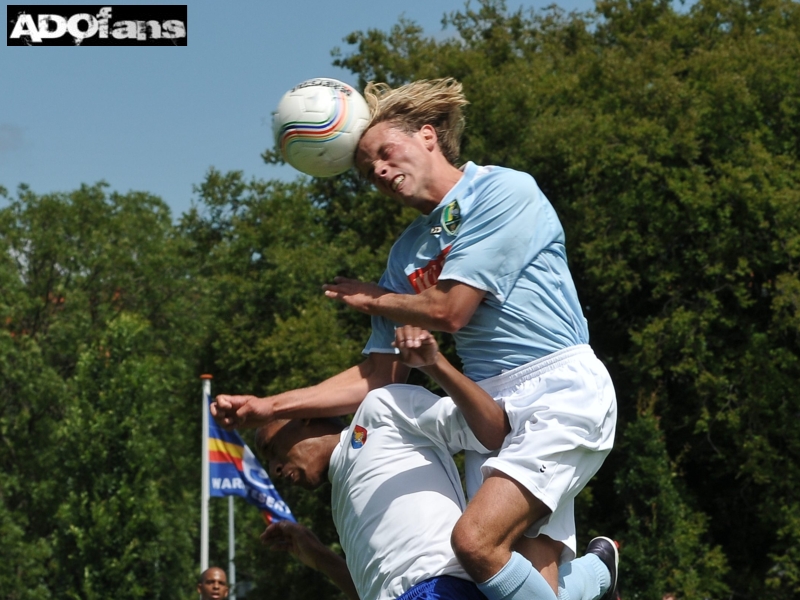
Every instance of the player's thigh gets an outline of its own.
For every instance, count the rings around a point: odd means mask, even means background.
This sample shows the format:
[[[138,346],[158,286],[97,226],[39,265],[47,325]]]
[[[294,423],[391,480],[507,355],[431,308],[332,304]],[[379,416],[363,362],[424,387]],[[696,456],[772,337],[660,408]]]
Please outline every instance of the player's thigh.
[[[550,509],[523,486],[502,472],[496,471],[486,478],[474,497],[468,505],[457,526],[457,532],[463,542],[470,541],[471,545],[478,544],[485,547],[498,547],[510,550],[532,524],[549,515]]]

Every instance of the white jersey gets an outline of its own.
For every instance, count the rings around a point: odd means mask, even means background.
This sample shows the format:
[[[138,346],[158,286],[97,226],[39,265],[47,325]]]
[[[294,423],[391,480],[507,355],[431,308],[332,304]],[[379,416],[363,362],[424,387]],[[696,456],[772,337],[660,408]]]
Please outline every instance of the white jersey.
[[[451,455],[463,449],[487,452],[473,434],[460,412],[449,398],[441,398],[418,386],[392,385],[369,392],[331,456],[329,475],[332,485],[332,514],[355,586],[362,600],[396,599],[414,585],[435,576],[448,575],[470,580],[454,556],[450,542],[452,530],[466,506],[459,474]]]
[[[552,206],[530,175],[510,169],[466,163],[463,176],[429,215],[422,215],[409,226],[393,246],[380,285],[394,292],[408,294],[420,293],[440,280],[454,280],[485,291],[486,295],[467,325],[453,335],[467,377],[481,381],[568,347],[588,343],[588,330],[568,266],[562,226]],[[394,323],[382,317],[372,317],[372,335],[364,352],[393,353]]]

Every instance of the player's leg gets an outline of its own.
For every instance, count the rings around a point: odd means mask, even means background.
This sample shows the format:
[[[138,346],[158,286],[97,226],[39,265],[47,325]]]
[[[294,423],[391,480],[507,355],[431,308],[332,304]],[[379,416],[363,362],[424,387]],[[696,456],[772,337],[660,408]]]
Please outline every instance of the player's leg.
[[[543,528],[543,532],[534,537],[522,536],[513,548],[527,559],[552,587],[558,585],[558,600],[592,600],[598,596],[600,590],[605,590],[610,586],[612,570],[616,580],[617,556],[606,548],[604,558],[608,565],[603,564],[589,552],[574,563],[570,562],[561,563],[566,554],[568,560],[572,553],[565,551],[565,544],[549,536],[565,539],[569,539],[570,523],[574,522],[571,504],[561,508]],[[480,468],[487,457],[476,453],[467,453],[465,463],[467,487],[471,500],[477,493],[481,481]],[[617,598],[612,594],[611,599]]]
[[[559,565],[565,545],[543,534],[534,538],[524,537],[525,522],[536,522],[547,516],[549,509],[513,480],[499,472],[486,481],[455,528],[453,534],[453,547],[462,565],[478,584],[479,589],[491,600],[556,600],[617,600],[616,586],[618,557],[616,544],[608,538],[596,538],[590,543],[584,556]]]
[[[529,560],[532,564],[553,587],[561,587],[559,576],[559,564],[565,544],[542,534],[535,537],[528,537],[524,535],[519,539],[514,549]]]
[[[550,575],[555,575],[553,581],[548,581],[527,559],[513,550],[523,533],[534,523],[547,517],[550,511],[548,507],[517,482],[501,472],[496,471],[487,477],[454,529],[452,539],[454,550],[461,564],[489,600],[512,600],[525,598],[531,600],[555,600],[557,596],[557,571],[547,570]]]
[[[593,539],[589,544],[583,556],[561,564],[558,569],[558,577],[559,581],[558,600],[619,600],[617,590],[617,574],[619,557],[617,544],[609,538],[599,537]]]
[[[619,556],[617,543],[606,537],[594,538],[587,547],[584,556],[564,562],[564,557],[572,554],[565,550],[565,544],[551,538],[545,533],[540,533],[535,537],[523,536],[514,549],[527,558],[540,573],[551,583],[555,578],[558,582],[558,600],[617,600],[617,591],[616,586]],[[557,513],[551,516],[551,520],[541,531],[550,531],[552,535],[558,536],[560,527],[553,527],[566,518]]]
[[[546,581],[547,591],[536,585],[537,591],[529,591],[519,597],[551,598],[560,593],[562,598],[590,600],[608,589],[615,563],[608,567],[594,554],[579,559],[571,568],[558,573],[558,565],[575,557],[576,541],[573,507],[574,498],[599,468],[612,445],[616,415],[613,387],[602,364],[589,352],[578,350],[573,355],[557,357],[533,378],[528,376],[522,381],[510,381],[516,374],[504,375],[504,383],[513,383],[513,392],[500,394],[513,428],[498,456],[487,460],[483,467],[486,488],[481,488],[454,532],[454,544],[461,562],[477,581],[488,583],[486,570],[501,568],[491,577],[500,576],[499,594],[484,591],[491,600],[517,597],[507,593],[511,587]],[[538,577],[524,575],[526,569],[537,572]],[[512,549],[524,552],[530,560],[526,560]],[[556,588],[560,574],[563,585],[560,591]],[[523,539],[523,532],[533,539]]]

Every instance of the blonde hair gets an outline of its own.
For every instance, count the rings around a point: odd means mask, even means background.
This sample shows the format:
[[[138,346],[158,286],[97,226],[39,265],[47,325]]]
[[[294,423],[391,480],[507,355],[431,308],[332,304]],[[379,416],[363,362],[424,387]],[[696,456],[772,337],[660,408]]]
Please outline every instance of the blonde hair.
[[[364,91],[364,96],[369,106],[371,118],[367,129],[382,122],[388,122],[409,134],[418,132],[424,125],[430,125],[435,129],[440,147],[445,157],[451,164],[455,164],[459,157],[461,137],[464,130],[465,122],[462,108],[468,104],[463,92],[462,84],[451,77],[433,80],[419,80],[394,89],[384,83],[369,82]]]

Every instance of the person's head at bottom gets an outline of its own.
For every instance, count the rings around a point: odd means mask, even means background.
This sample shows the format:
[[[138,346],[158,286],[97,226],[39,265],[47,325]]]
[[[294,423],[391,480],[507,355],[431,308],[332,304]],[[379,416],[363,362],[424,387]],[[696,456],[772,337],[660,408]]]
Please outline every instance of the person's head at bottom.
[[[256,432],[256,445],[261,455],[268,463],[269,474],[274,479],[282,478],[288,480],[290,484],[312,490],[317,488],[327,481],[331,455],[339,442],[344,423],[337,418],[313,418],[311,419],[277,420],[261,427]]]
[[[220,567],[208,567],[201,575],[198,585],[197,590],[202,600],[217,600],[228,597],[229,592],[226,574]]]

